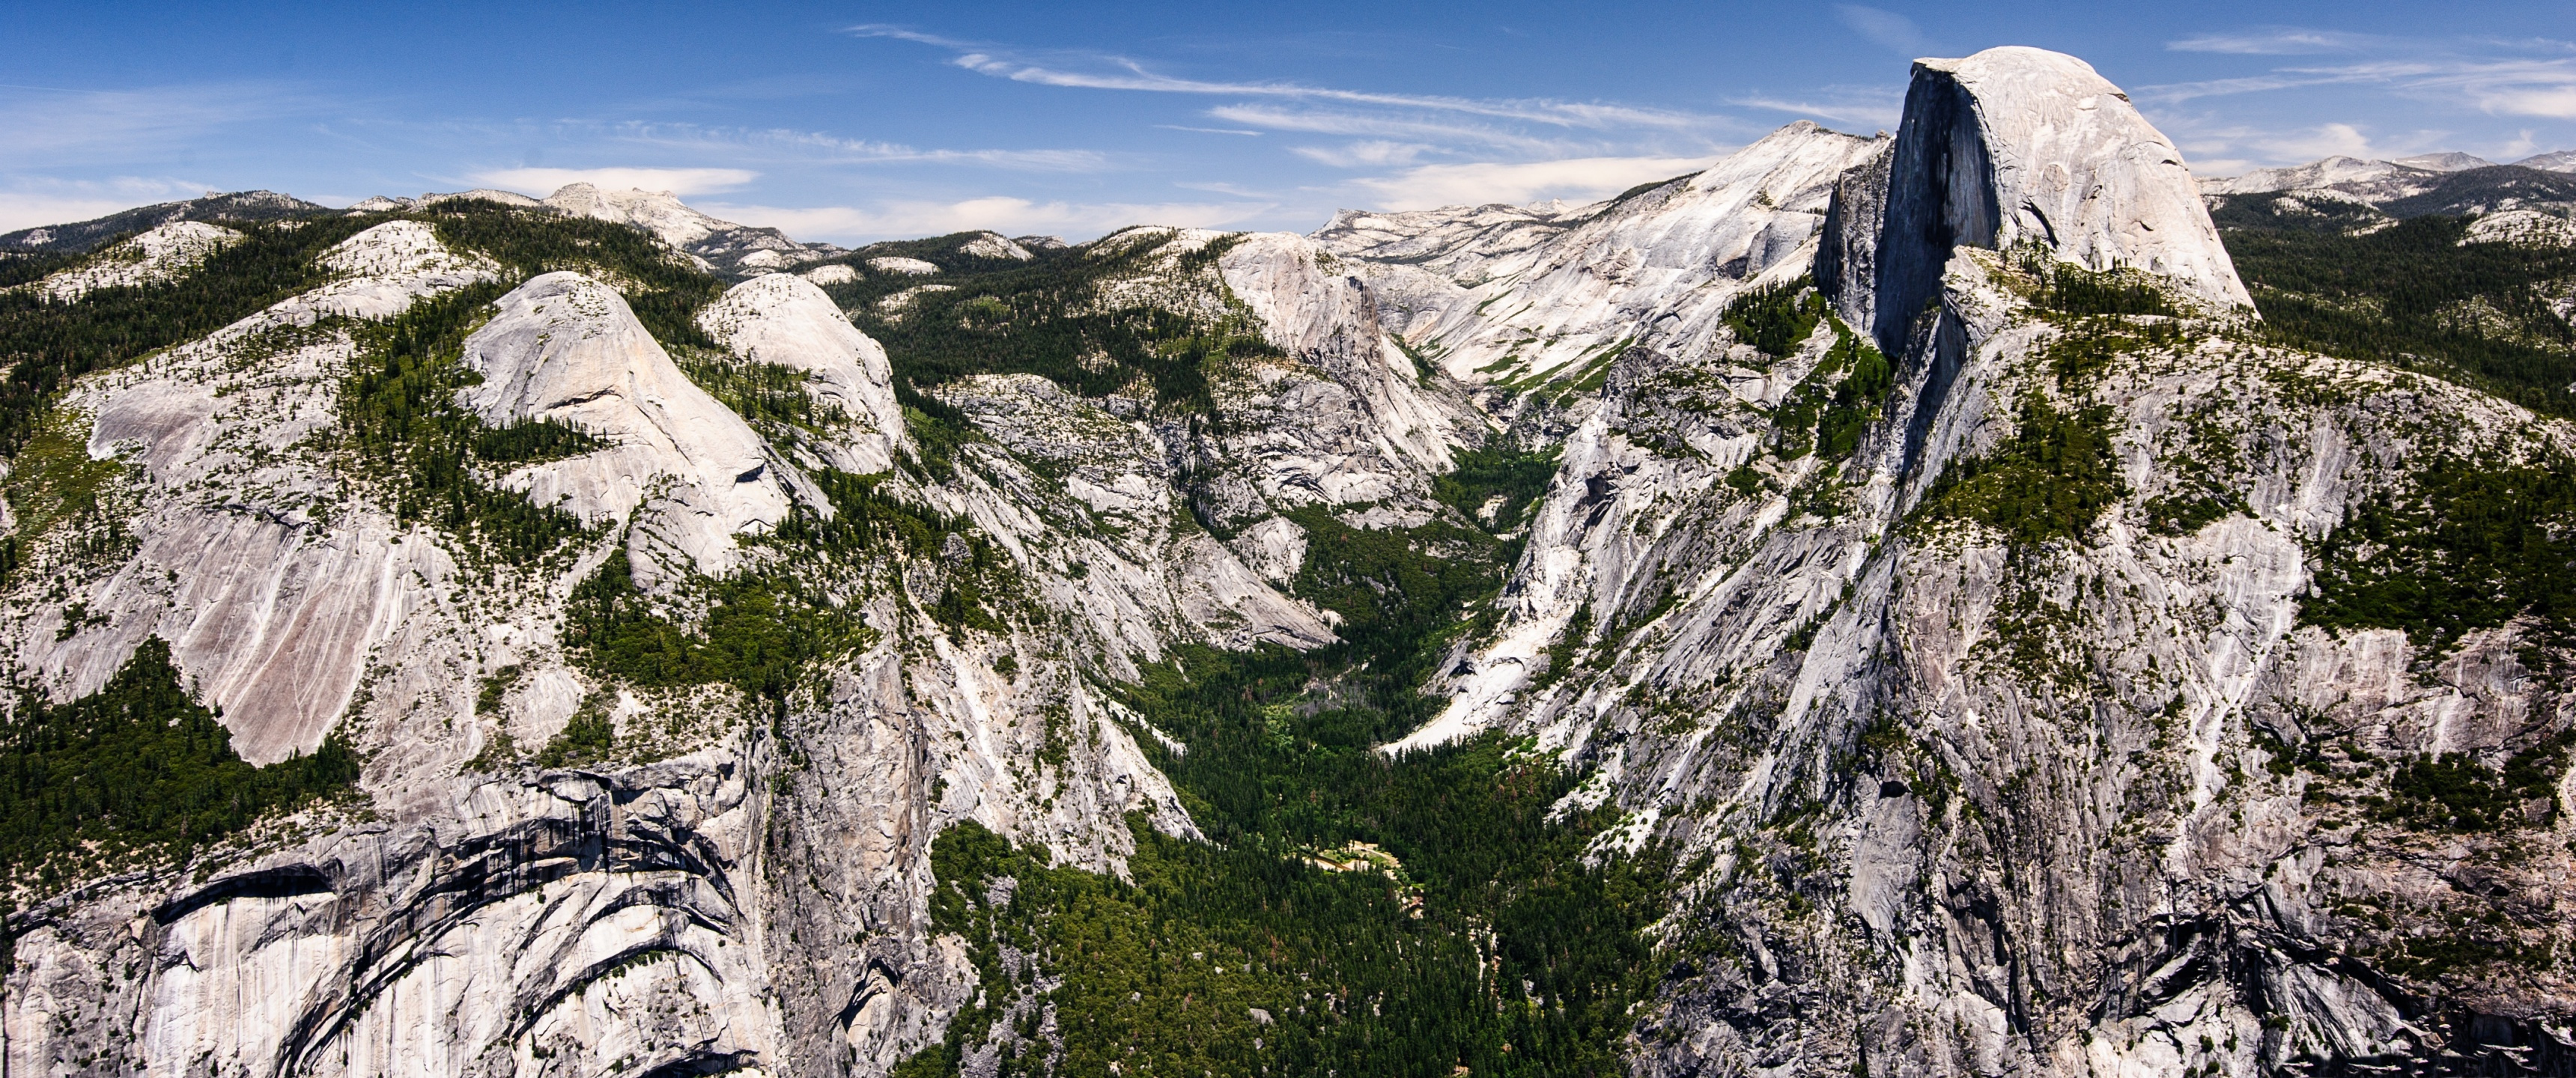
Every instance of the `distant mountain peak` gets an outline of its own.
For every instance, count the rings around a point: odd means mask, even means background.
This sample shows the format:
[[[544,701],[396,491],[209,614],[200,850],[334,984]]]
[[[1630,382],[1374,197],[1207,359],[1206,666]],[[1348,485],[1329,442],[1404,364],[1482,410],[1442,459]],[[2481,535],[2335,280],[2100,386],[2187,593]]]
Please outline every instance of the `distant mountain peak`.
[[[227,193],[211,193],[201,198],[143,206],[85,221],[41,226],[0,234],[0,250],[52,254],[88,252],[118,237],[141,232],[178,221],[221,222],[260,221],[326,211],[326,207],[266,189]]]
[[[2475,168],[2493,166],[2494,162],[2465,153],[2453,151],[2446,151],[2414,155],[2395,159],[2394,164],[2440,172],[2455,172]]]

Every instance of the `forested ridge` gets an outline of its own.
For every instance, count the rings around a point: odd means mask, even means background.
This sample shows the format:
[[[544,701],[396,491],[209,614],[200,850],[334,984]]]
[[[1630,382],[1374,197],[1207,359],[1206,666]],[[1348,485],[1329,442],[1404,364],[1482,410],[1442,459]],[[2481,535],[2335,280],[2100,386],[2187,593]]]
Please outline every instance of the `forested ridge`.
[[[2552,306],[2576,280],[2576,249],[2493,242],[2463,243],[2471,218],[2433,214],[2388,223],[2374,212],[2330,203],[2318,214],[2285,214],[2281,195],[2232,197],[2216,214],[2227,249],[2263,317],[2261,333],[2282,346],[2397,366],[2459,381],[2545,414],[2576,417],[2576,328]]]
[[[956,250],[972,234],[869,248],[842,260],[861,268],[874,257],[917,257],[943,267],[941,274],[922,276],[874,271],[828,289],[862,329],[886,346],[904,403],[923,408],[922,390],[969,374],[1022,372],[1041,374],[1076,393],[1096,397],[1119,392],[1178,411],[1210,411],[1209,374],[1228,359],[1278,355],[1245,312],[1193,313],[1192,299],[1214,300],[1203,280],[1233,240],[1222,238],[1174,257],[1163,251],[1177,236],[1165,229],[1128,231],[1082,247],[1041,253],[1031,261],[983,258]],[[1183,289],[1199,283],[1198,294],[1148,297],[1113,293],[1101,284],[1139,271],[1164,256],[1175,259],[1174,271],[1156,276]]]

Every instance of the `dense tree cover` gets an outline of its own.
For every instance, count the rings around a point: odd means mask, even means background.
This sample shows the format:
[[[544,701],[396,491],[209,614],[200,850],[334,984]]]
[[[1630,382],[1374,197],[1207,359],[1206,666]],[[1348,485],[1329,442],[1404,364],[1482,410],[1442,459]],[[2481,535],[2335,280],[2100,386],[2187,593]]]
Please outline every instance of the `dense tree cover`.
[[[1860,436],[1881,413],[1887,396],[1893,386],[1893,366],[1876,347],[1828,312],[1821,316],[1829,321],[1837,340],[1773,413],[1771,427],[1775,450],[1781,458],[1795,460],[1812,451],[1827,460],[1843,460],[1856,450]]]
[[[697,311],[723,293],[723,283],[643,231],[624,224],[577,217],[564,217],[476,199],[438,203],[428,215],[441,241],[452,248],[483,253],[509,269],[518,280],[556,270],[582,271],[614,285],[646,329],[669,349],[718,347],[694,322]]]
[[[2576,248],[2541,248],[2495,243],[2461,244],[2468,219],[2445,216],[2417,217],[2359,236],[2328,228],[2311,231],[2256,226],[2252,204],[2234,218],[2248,223],[2221,233],[2263,316],[2261,332],[2283,346],[2405,367],[2456,380],[2550,415],[2576,415],[2576,331],[2549,306],[2552,291],[2576,274]]]
[[[1510,532],[1525,523],[1548,489],[1558,468],[1561,449],[1552,447],[1536,451],[1499,443],[1454,453],[1452,471],[1434,478],[1433,496],[1475,520],[1487,501],[1498,496],[1503,499],[1496,507],[1489,524],[1495,532]]]
[[[153,350],[196,338],[323,282],[326,273],[314,261],[323,250],[380,219],[332,217],[288,224],[232,224],[247,237],[210,255],[198,269],[170,282],[96,290],[74,303],[55,303],[33,292],[0,292],[0,390],[0,456],[14,455],[33,433],[58,393],[80,375],[121,365]]]
[[[2494,832],[2520,826],[2546,825],[2554,811],[2556,787],[2567,766],[2567,750],[2576,744],[2576,731],[2564,731],[2511,756],[2500,771],[2463,754],[2446,753],[2421,756],[2400,764],[2389,778],[2390,796],[2374,807],[2373,816],[2385,822],[2400,822],[2431,831]],[[2527,805],[2541,809],[2538,813],[2526,812]]]
[[[530,420],[491,428],[457,401],[458,391],[481,380],[461,363],[463,340],[507,287],[488,282],[417,302],[407,312],[387,323],[353,325],[362,349],[342,387],[338,446],[346,450],[352,466],[381,480],[399,520],[427,522],[450,532],[475,538],[478,546],[510,562],[526,564],[587,531],[579,519],[556,508],[538,506],[521,493],[500,488],[491,473],[521,464],[582,454],[605,446],[597,438],[559,422]]]
[[[0,288],[8,288],[37,281],[50,274],[74,265],[81,259],[76,254],[45,254],[0,252]]]
[[[2429,656],[2443,653],[2464,634],[2529,616],[2544,639],[2561,646],[2576,642],[2576,462],[2557,457],[2524,464],[2482,455],[2446,455],[2431,460],[2413,474],[2411,490],[2382,493],[2352,508],[2344,522],[2314,547],[2316,593],[2301,605],[2302,623],[2333,628],[2400,628]]]
[[[881,241],[828,261],[851,265],[863,273],[870,272],[866,264],[869,259],[883,257],[904,257],[930,262],[949,274],[980,274],[1024,268],[1031,263],[1078,257],[1080,249],[1058,246],[1042,246],[1029,249],[1034,258],[1029,261],[971,253],[963,248],[984,236],[985,232],[971,231],[910,240]]]
[[[51,704],[35,693],[23,694],[0,742],[0,878],[41,880],[47,886],[132,856],[184,858],[191,849],[241,830],[268,812],[343,794],[356,782],[359,761],[336,733],[315,753],[256,768],[237,756],[219,719],[182,687],[166,641],[153,637],[99,691],[66,704]]]
[[[2013,435],[1986,455],[1952,462],[1927,492],[1919,510],[1926,518],[1972,520],[1998,529],[2017,542],[2032,544],[2078,538],[2110,507],[2126,495],[2127,487],[2110,447],[2109,406],[2085,403],[2063,411],[2035,391],[2025,395],[2018,406]]]
[[[757,573],[699,582],[713,593],[714,603],[703,623],[693,627],[674,622],[632,582],[629,558],[622,549],[612,554],[595,574],[576,587],[567,606],[564,640],[591,670],[640,687],[667,687],[714,683],[730,684],[758,698],[783,702],[808,663],[826,652],[831,641],[847,636],[850,628],[827,604],[803,600],[794,593],[782,594],[778,581]]]
[[[1465,1066],[1477,1074],[1618,1074],[1615,1049],[1660,967],[1640,930],[1665,912],[1667,868],[1653,848],[1587,868],[1583,853],[1616,809],[1548,816],[1573,781],[1547,757],[1494,736],[1392,759],[1373,748],[1429,720],[1441,702],[1420,692],[1452,639],[1479,624],[1465,610],[1493,594],[1506,566],[1492,537],[1439,524],[1409,531],[1362,531],[1313,510],[1293,516],[1309,533],[1308,560],[1293,588],[1343,617],[1342,644],[1305,654],[1270,645],[1247,654],[1186,647],[1125,690],[1133,712],[1189,749],[1176,754],[1140,737],[1211,841],[1190,843],[1139,829],[1133,881],[1047,866],[1043,853],[1016,849],[968,824],[942,835],[935,850],[935,922],[970,939],[987,988],[984,1003],[959,1014],[944,1042],[903,1065],[910,1078],[951,1073],[997,1021],[1021,1021],[1023,1038],[1036,1033],[1035,1011],[1012,1008],[1037,975],[1064,978],[1050,995],[1064,1047],[1058,1074],[1202,1074],[1423,1075]],[[1492,492],[1526,500],[1544,486],[1536,456],[1495,451],[1443,496],[1455,506],[1480,506]],[[1049,1051],[1025,1047],[1004,1069],[1030,1074]],[[1002,947],[1032,956],[1033,966],[1008,969]]]
[[[2383,226],[2393,218],[2366,203],[2327,198],[2302,198],[2285,191],[2222,196],[2212,201],[2211,216],[2225,239],[2233,240],[2224,234],[2239,231],[2285,231],[2345,234]]]
[[[2013,269],[2028,277],[2036,285],[2029,299],[2043,310],[2065,315],[2086,316],[2109,315],[2173,315],[2178,314],[2148,274],[2128,268],[2097,271],[2057,258],[2053,251],[2035,245],[2013,250],[2008,260]]]
[[[937,418],[941,414],[917,390],[973,373],[1039,373],[1079,394],[1148,393],[1161,406],[1178,411],[1211,411],[1209,375],[1230,358],[1279,355],[1247,313],[1236,311],[1220,317],[1183,313],[1170,302],[1099,287],[1159,257],[1169,238],[1144,238],[1093,246],[1028,262],[1002,262],[989,270],[942,255],[941,265],[958,264],[958,270],[929,278],[877,273],[829,289],[860,326],[886,346],[903,402]],[[1233,241],[1223,238],[1178,258],[1178,271],[1164,279],[1185,282],[1205,272]],[[917,288],[899,310],[884,310],[880,300]]]
[[[1817,323],[1826,316],[1827,305],[1822,296],[1814,291],[1811,279],[1803,276],[1793,281],[1745,290],[1730,300],[1722,318],[1735,332],[1737,340],[1775,357],[1786,357],[1811,335]]]
[[[817,399],[809,385],[813,377],[798,368],[739,359],[728,353],[704,349],[685,348],[673,351],[673,359],[690,380],[756,428],[774,435],[789,433],[784,428],[821,432],[847,421],[840,408]]]
[[[852,586],[891,560],[935,561],[942,566],[939,594],[915,596],[945,628],[999,630],[1019,603],[1022,583],[1008,557],[970,524],[879,492],[880,478],[816,468],[807,477],[834,507],[829,517],[800,506],[769,536],[743,538],[751,556],[743,570],[720,580],[694,576],[683,585],[705,606],[703,616],[685,623],[635,586],[627,552],[618,550],[574,590],[567,605],[564,641],[584,667],[605,678],[645,688],[727,683],[779,714],[815,662],[865,646],[876,638],[849,599]]]

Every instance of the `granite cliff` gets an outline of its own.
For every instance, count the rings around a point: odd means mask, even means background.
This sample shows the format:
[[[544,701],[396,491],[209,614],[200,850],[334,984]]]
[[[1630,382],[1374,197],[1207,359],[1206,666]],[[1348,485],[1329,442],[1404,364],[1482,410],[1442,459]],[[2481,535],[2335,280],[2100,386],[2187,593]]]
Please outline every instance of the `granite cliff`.
[[[151,229],[0,294],[20,322],[129,308],[255,264],[294,270],[224,323],[56,371],[13,432],[0,619],[21,731],[45,730],[168,656],[174,700],[221,722],[241,775],[347,753],[355,781],[225,830],[121,845],[118,819],[11,841],[46,856],[12,865],[0,1037],[7,1074],[1141,1074],[1383,1066],[1634,1075],[2564,1073],[2576,1063],[2566,768],[2576,427],[2475,373],[2298,351],[2267,328],[2180,155],[2111,83],[2071,56],[2013,47],[1917,64],[1900,131],[1866,139],[1795,123],[1700,171],[1583,208],[1344,212],[1312,237],[1133,228],[1069,249],[982,233],[844,252],[760,237],[645,192],[472,193]],[[1472,880],[1407,822],[1535,795],[1509,879]],[[1265,917],[1283,894],[1384,928],[1344,950],[1191,920],[1249,894]],[[1369,795],[1332,834],[1246,825]],[[1146,908],[1141,943],[1075,921]],[[2558,233],[2545,214],[2489,229],[2527,246]],[[1598,908],[1641,917],[1568,944]],[[1190,1025],[1119,1026],[1124,1005]]]

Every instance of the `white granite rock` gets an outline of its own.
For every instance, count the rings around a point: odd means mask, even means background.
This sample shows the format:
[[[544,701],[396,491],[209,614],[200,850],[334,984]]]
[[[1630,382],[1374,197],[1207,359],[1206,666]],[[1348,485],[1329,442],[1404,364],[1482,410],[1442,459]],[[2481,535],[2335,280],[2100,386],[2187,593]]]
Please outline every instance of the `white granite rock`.
[[[90,292],[108,287],[130,287],[173,280],[194,268],[215,252],[244,238],[241,232],[198,221],[175,221],[157,226],[94,253],[83,265],[53,273],[27,287],[54,302],[73,303]]]
[[[895,450],[904,437],[903,415],[891,384],[891,369],[883,347],[856,328],[812,280],[783,274],[757,278],[736,286],[698,315],[699,325],[742,359],[800,370],[808,376],[807,390],[817,402],[838,411],[847,424],[820,447],[834,467],[857,473],[883,472],[892,466]]]
[[[502,478],[503,485],[596,524],[634,522],[630,551],[639,581],[664,581],[693,569],[711,576],[725,575],[735,565],[736,534],[766,532],[784,519],[792,503],[786,466],[743,420],[687,379],[612,288],[575,272],[557,272],[535,277],[499,300],[497,314],[465,340],[464,364],[484,379],[462,393],[464,402],[488,424],[546,420],[568,424],[609,442],[611,447],[570,459],[522,466]],[[674,552],[687,562],[668,562]]]

